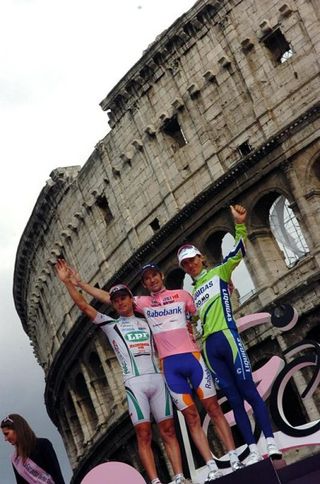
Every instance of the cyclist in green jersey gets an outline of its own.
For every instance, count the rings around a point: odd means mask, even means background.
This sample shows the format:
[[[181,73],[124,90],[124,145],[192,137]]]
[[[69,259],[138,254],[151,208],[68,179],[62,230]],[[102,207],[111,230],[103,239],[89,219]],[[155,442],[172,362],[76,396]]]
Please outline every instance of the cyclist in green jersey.
[[[235,225],[235,247],[223,261],[223,263],[210,269],[206,268],[203,255],[194,245],[183,245],[177,253],[179,264],[194,280],[193,296],[203,329],[203,349],[207,365],[212,372],[217,384],[225,393],[233,410],[236,422],[241,433],[250,450],[250,454],[246,463],[248,465],[256,463],[262,459],[255,440],[244,404],[245,400],[251,405],[256,419],[266,438],[268,455],[273,458],[281,458],[282,455],[275,442],[270,421],[265,404],[257,390],[253,380],[250,362],[237,329],[236,323],[233,317],[229,291],[229,285],[233,271],[241,261],[245,254],[244,240],[246,236],[246,228],[244,224],[247,213],[245,208],[240,205],[230,206]]]

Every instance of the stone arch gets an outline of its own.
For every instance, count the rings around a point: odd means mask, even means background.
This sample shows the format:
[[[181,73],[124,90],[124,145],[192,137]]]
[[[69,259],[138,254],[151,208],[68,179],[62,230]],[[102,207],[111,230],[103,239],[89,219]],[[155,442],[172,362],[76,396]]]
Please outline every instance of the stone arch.
[[[270,191],[264,192],[261,196],[261,191],[259,198],[257,198],[252,207],[249,213],[249,224],[253,229],[257,227],[262,227],[269,228],[269,214],[271,206],[280,195],[283,195],[287,197],[287,194],[283,193],[282,190],[275,189]]]
[[[320,186],[320,152],[318,152],[314,155],[313,155],[308,165],[306,170],[306,174],[305,183],[308,188],[312,187],[316,187],[315,188]]]
[[[72,396],[68,390],[65,397],[65,404],[66,414],[70,423],[70,429],[72,434],[74,438],[75,445],[79,452],[82,446],[84,439],[84,435],[79,417],[76,410],[74,402]]]
[[[87,359],[89,365],[94,375],[98,378],[104,379],[107,384],[107,378],[103,370],[103,368],[99,357],[95,351],[91,351]]]
[[[85,379],[82,373],[78,373],[75,378],[74,383],[74,390],[76,394],[77,398],[77,402],[82,412],[87,425],[94,431],[98,422],[98,418],[90,395]]]
[[[289,203],[288,199],[281,195],[275,200],[270,209],[269,214],[270,228],[284,256],[286,265],[291,267],[309,252],[309,249],[298,220],[294,212]]]
[[[319,154],[316,159],[313,163],[311,167],[311,172],[316,181],[319,186],[320,184],[320,154]]]
[[[221,263],[223,258],[222,249],[222,241],[224,237],[228,231],[226,230],[217,230],[210,234],[206,239],[204,243],[205,252],[204,254],[208,260],[211,265],[216,265]]]
[[[101,406],[105,409],[109,407],[109,404],[112,399],[112,394],[110,388],[109,382],[101,361],[100,357],[96,351],[92,350],[87,357],[87,366],[92,376],[91,384],[92,384],[100,402]]]
[[[257,198],[253,204],[249,214],[249,238],[251,243],[250,252],[250,263],[256,268],[263,268],[263,270],[254,270],[253,275],[255,286],[259,288],[272,285],[274,281],[279,279],[287,270],[284,254],[280,247],[278,242],[271,229],[270,222],[270,210],[274,203],[280,196],[285,196],[288,200],[288,194],[277,188],[262,192]]]
[[[67,416],[67,407],[64,405],[60,405],[59,414],[59,430],[64,438],[63,439],[68,448],[68,452],[71,457],[71,459],[74,463],[76,460],[77,452],[77,448],[75,439],[73,434],[72,429]]]
[[[167,288],[168,289],[179,289],[183,288],[183,283],[185,276],[185,272],[179,267],[173,269],[166,274],[165,279],[165,284]]]

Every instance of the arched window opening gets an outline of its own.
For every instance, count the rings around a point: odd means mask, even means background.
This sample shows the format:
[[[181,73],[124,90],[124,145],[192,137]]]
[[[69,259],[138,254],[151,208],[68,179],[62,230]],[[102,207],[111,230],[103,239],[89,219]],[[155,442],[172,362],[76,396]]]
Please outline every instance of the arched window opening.
[[[313,164],[312,169],[313,173],[316,179],[320,182],[320,159],[319,159]]]
[[[269,49],[273,56],[274,60],[278,63],[284,63],[293,56],[293,52],[292,48],[282,32],[281,32],[280,28],[276,28],[262,39],[265,46]]]
[[[271,206],[269,215],[270,227],[281,251],[283,252],[286,265],[290,268],[294,266],[297,262],[309,252],[309,250],[298,221],[293,211],[290,206],[289,201],[283,196],[279,196]]]
[[[94,429],[98,423],[98,419],[86,384],[83,374],[78,374],[75,380],[75,390],[78,397],[79,397],[78,402],[82,410],[87,416],[92,428]]]
[[[60,408],[60,419],[59,417],[60,423],[60,427],[62,436],[65,436],[65,444],[68,444],[67,445],[74,459],[75,458],[77,454],[77,450],[75,442],[74,437],[70,428],[67,417],[66,416],[66,407],[64,407],[65,409]]]
[[[242,260],[232,273],[232,282],[235,288],[239,294],[239,300],[240,304],[244,303],[248,299],[255,293],[255,287],[252,279],[244,260]],[[224,258],[232,251],[235,246],[235,239],[230,233],[226,233],[223,238],[221,244],[222,254]]]
[[[166,275],[165,282],[167,289],[181,289],[183,286],[183,282],[185,274],[183,270],[180,268],[176,268],[171,271]]]
[[[107,378],[104,371],[100,360],[98,356],[95,352],[92,352],[89,357],[89,364],[95,376],[100,379],[100,378],[105,380],[107,384]]]
[[[208,261],[210,266],[220,264],[222,261],[223,257],[222,250],[222,245],[221,247],[223,237],[225,236],[225,232],[223,231],[216,231],[208,237],[205,243],[205,254],[203,255],[208,255]]]
[[[69,392],[68,393],[66,397],[66,411],[69,417],[72,428],[73,434],[79,436],[79,439],[78,444],[83,442],[84,437],[82,427],[79,420],[72,398]]]
[[[177,118],[177,116],[173,116],[172,118],[166,119],[163,125],[163,130],[164,132],[172,142],[171,146],[174,152],[178,151],[182,147],[188,143],[187,139]]]
[[[96,352],[91,352],[88,360],[89,366],[94,376],[92,380],[92,384],[99,396],[98,398],[106,402],[110,402],[112,395],[109,383],[102,364],[100,358]]]

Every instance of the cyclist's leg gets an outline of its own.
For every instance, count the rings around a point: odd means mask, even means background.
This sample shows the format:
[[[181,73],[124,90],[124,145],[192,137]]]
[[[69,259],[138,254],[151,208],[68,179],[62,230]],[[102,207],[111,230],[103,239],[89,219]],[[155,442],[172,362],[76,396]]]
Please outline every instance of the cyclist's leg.
[[[210,371],[207,367],[200,353],[193,353],[194,361],[190,368],[189,378],[193,388],[196,392],[210,418],[215,426],[219,437],[225,448],[228,451],[234,450],[235,446],[231,430],[227,421],[217,400],[215,386]]]
[[[245,441],[248,445],[256,443],[252,430],[250,422],[244,406],[244,400],[238,389],[235,377],[236,369],[234,365],[234,354],[238,353],[234,351],[235,345],[230,345],[225,336],[224,331],[220,331],[209,336],[204,343],[204,352],[207,364],[213,375],[215,381],[225,394],[234,413],[236,423]]]
[[[243,343],[239,334],[235,331],[231,331],[228,335],[231,344],[231,339],[233,339],[238,349],[235,366],[236,370],[234,374],[239,392],[242,396],[251,406],[256,420],[259,426],[266,438],[273,437],[273,433],[266,405],[258,391],[253,380],[252,372],[250,362],[245,350]]]
[[[267,451],[270,457],[278,459],[282,457],[282,452],[279,450],[274,438],[270,419],[267,408],[264,401],[259,393],[253,380],[250,362],[241,339],[237,331],[230,331],[229,338],[235,342],[238,349],[235,366],[237,370],[235,373],[238,389],[243,398],[251,405],[255,418],[266,439],[267,447]]]
[[[156,375],[150,375],[149,392],[149,399],[151,411],[157,423],[161,437],[164,443],[168,457],[171,463],[175,475],[183,475],[180,449],[175,430],[171,398],[162,375],[158,374]]]
[[[214,460],[211,466],[212,457],[207,438],[201,424],[201,420],[197,409],[193,401],[191,388],[188,379],[190,372],[190,367],[194,358],[191,352],[182,354],[175,355],[164,358],[163,362],[163,372],[171,395],[174,403],[184,416],[192,439],[198,450],[207,464],[210,463],[212,470],[218,470]]]
[[[130,416],[135,430],[137,440],[139,457],[150,481],[157,478],[157,472],[153,453],[151,445],[152,435],[150,419],[150,409],[149,400],[145,390],[145,378],[142,376],[132,378],[125,383],[126,392]]]

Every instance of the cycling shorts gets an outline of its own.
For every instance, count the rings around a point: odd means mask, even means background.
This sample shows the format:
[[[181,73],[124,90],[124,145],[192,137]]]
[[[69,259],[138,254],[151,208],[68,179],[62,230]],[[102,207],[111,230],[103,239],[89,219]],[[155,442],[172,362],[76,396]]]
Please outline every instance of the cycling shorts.
[[[132,421],[133,425],[151,421],[151,413],[157,423],[173,417],[172,402],[162,374],[151,373],[131,378],[125,382],[125,387],[130,417]]]
[[[162,361],[162,370],[172,398],[178,410],[182,410],[194,404],[192,396],[194,390],[200,399],[204,399],[215,396],[216,392],[210,371],[206,366],[200,352],[193,353],[184,353],[165,357]]]

